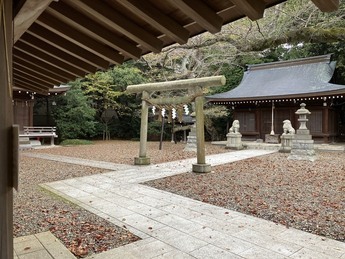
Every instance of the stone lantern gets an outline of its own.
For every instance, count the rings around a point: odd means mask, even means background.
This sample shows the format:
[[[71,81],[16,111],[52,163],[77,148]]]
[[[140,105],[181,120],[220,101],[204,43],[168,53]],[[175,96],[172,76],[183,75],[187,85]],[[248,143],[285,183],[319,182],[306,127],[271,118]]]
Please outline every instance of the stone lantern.
[[[304,160],[315,161],[316,157],[315,155],[314,144],[314,140],[312,140],[312,136],[311,136],[306,124],[308,120],[306,116],[311,114],[311,112],[307,109],[305,108],[306,104],[305,103],[301,103],[300,106],[302,107],[295,112],[299,117],[298,120],[300,122],[300,126],[295,135],[295,137],[292,141],[292,146],[290,155],[287,159]]]

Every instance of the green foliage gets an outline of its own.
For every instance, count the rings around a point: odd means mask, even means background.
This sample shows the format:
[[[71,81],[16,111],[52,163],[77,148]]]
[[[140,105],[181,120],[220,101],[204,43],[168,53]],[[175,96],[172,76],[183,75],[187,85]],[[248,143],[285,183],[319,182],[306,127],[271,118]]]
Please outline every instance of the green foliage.
[[[105,129],[109,130],[111,136],[117,138],[133,138],[138,136],[140,129],[140,117],[137,112],[140,108],[140,99],[135,95],[129,95],[125,93],[126,87],[132,84],[139,84],[145,82],[145,79],[140,70],[129,64],[125,64],[121,66],[116,66],[104,72],[99,71],[93,74],[89,74],[79,82],[81,88],[88,97],[96,111],[96,119],[99,123],[97,129],[97,135],[101,135]],[[113,110],[114,117],[106,120],[102,116],[105,111],[110,109]],[[139,130],[137,128],[139,124]]]
[[[211,138],[211,140],[215,141],[224,140],[226,136],[227,132],[227,124],[230,119],[230,115],[231,115],[228,109],[224,106],[220,106],[210,105],[211,106],[205,108],[204,110],[205,118],[205,127],[206,131],[209,135]]]
[[[223,86],[215,87],[211,88],[209,94],[213,94],[225,92],[230,90],[238,86],[241,81],[243,77],[243,71],[244,71],[243,67],[239,66],[232,66],[228,64],[224,65],[220,73],[220,74],[225,76],[226,78],[226,84]]]
[[[321,55],[328,54],[332,53],[332,59],[336,61],[337,61],[336,69],[334,75],[333,82],[337,84],[341,84],[345,85],[345,54],[344,56],[345,50],[345,45],[344,41],[340,41],[342,42],[328,43],[314,44],[310,44],[306,45],[306,48],[311,55]]]
[[[152,121],[148,123],[148,135],[159,135],[161,134],[161,130],[162,122],[160,121]]]
[[[95,136],[95,129],[96,123],[94,119],[95,111],[90,105],[90,103],[79,86],[78,82],[73,82],[75,83],[71,83],[72,87],[66,94],[66,96],[57,96],[56,101],[57,105],[52,107],[52,113],[54,118],[56,122],[59,138],[63,140],[67,139],[88,138]]]
[[[161,130],[162,126],[162,122],[157,120],[153,120],[155,121],[150,121],[148,124],[148,139],[151,140],[160,140]],[[166,140],[171,139],[172,124],[167,122],[167,119],[165,119],[163,135],[163,140]]]
[[[89,140],[79,139],[67,139],[63,141],[59,144],[64,146],[73,145],[89,145],[93,144],[93,142]]]
[[[144,76],[142,74],[140,70],[129,63],[130,64],[125,64],[121,66],[116,66],[106,72],[111,76],[112,80],[112,83],[115,89],[119,91],[124,92],[125,91],[127,86],[130,85],[137,84],[141,84],[145,82],[146,80]]]

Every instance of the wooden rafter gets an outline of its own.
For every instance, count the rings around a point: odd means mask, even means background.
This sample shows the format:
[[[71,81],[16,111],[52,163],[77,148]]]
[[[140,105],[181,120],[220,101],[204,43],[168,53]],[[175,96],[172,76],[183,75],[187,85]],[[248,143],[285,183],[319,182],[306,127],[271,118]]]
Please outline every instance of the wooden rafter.
[[[34,22],[38,17],[49,5],[53,0],[26,0],[24,4],[17,15],[14,18],[14,42],[16,42],[25,32]]]
[[[13,58],[14,66],[18,67],[22,70],[26,69],[27,70],[31,71],[31,73],[35,73],[39,75],[40,76],[45,76],[53,80],[56,80],[61,83],[64,83],[68,81],[68,79],[64,78],[64,77],[52,72],[34,65],[22,59],[19,59],[15,57]]]
[[[44,84],[53,85],[58,83],[58,82],[47,79],[48,78],[34,76],[32,73],[24,72],[17,67],[13,67],[14,74],[15,76],[19,76],[27,78],[34,82],[41,82],[39,83]]]
[[[33,24],[29,29],[28,33],[45,42],[48,44],[53,46],[88,63],[99,68],[105,68],[109,66],[109,62],[89,51],[81,47],[76,44],[71,42],[60,36],[55,34],[47,29],[37,24]]]
[[[162,14],[160,10],[153,6],[150,2],[146,2],[139,0],[116,0],[126,8],[132,12],[166,35],[177,42],[181,44],[185,44],[189,37],[189,32],[174,20],[168,16]]]
[[[131,39],[149,50],[155,52],[160,52],[163,46],[163,42],[130,20],[120,13],[106,5],[99,5],[98,1],[90,0],[81,0],[77,1],[73,0],[65,0],[68,4],[74,7],[75,9],[82,10],[108,26],[116,30],[120,33]]]
[[[85,16],[69,6],[63,3],[53,3],[47,10],[48,13],[50,13],[70,26],[74,27],[95,39],[121,52],[122,54],[134,59],[140,58],[142,50],[133,43],[126,40],[116,35],[111,31]]]
[[[30,75],[32,77],[43,80],[46,82],[50,82],[53,85],[60,85],[61,83],[61,81],[55,79],[41,74],[27,68],[19,65],[14,64],[13,69],[15,71],[19,71],[24,74]]]
[[[242,12],[252,20],[257,20],[263,17],[264,12],[265,8],[265,2],[262,0],[231,0],[231,2],[235,4],[241,11]]]
[[[76,57],[71,55],[65,51],[62,51],[62,50],[51,45],[27,33],[21,37],[19,41],[27,44],[32,47],[36,48],[42,51],[43,52],[48,54],[59,60],[65,61],[67,63],[86,72],[91,73],[95,72],[96,71],[96,67]]]
[[[30,67],[38,67],[44,70],[49,71],[59,76],[63,77],[66,81],[73,80],[75,77],[76,76],[71,73],[69,73],[58,68],[40,60],[36,59],[31,56],[18,50],[14,50],[13,52],[13,56],[18,60],[22,60],[25,61],[30,64]]]
[[[180,10],[194,20],[198,24],[204,28],[212,33],[216,33],[220,31],[223,24],[223,21],[221,17],[217,15],[218,14],[214,11],[202,1],[194,0],[170,0],[170,2],[180,9]]]
[[[14,48],[23,52],[24,53],[49,64],[69,73],[70,73],[78,77],[82,77],[85,76],[85,71],[82,70],[73,66],[72,66],[64,61],[57,59],[50,55],[23,42],[17,42],[17,43]]]
[[[326,0],[328,1],[322,0],[312,0],[313,2],[321,11],[326,12],[330,12],[338,10],[340,1],[338,0]]]
[[[43,85],[36,83],[31,82],[28,80],[24,78],[16,77],[17,78],[13,81],[16,83],[17,82],[21,84],[22,85],[26,85],[28,89],[30,89],[34,91],[40,91],[38,90],[45,91],[49,91],[49,87],[47,85]]]
[[[121,64],[125,58],[113,49],[97,41],[85,34],[69,26],[65,23],[57,19],[53,16],[45,12],[39,18],[36,23],[48,29],[58,35],[70,41],[108,61],[111,63]]]
[[[21,73],[21,72],[14,69],[14,73],[16,77],[16,78],[20,78],[22,79],[27,81],[25,82],[29,82],[33,84],[37,84],[45,86],[49,86],[53,85],[49,82],[47,82],[43,80],[32,77],[29,75]]]

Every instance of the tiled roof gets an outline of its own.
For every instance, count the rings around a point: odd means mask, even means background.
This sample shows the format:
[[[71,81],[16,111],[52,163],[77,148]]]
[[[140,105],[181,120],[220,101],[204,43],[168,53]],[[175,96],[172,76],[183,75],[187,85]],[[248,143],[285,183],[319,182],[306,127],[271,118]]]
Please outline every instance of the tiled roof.
[[[333,75],[336,62],[330,60],[332,55],[325,55],[321,56],[285,61],[268,63],[257,65],[250,65],[245,73],[241,83],[235,89],[222,93],[206,97],[210,101],[229,101],[252,100],[274,99],[278,98],[303,97],[345,93],[345,86],[329,83]]]

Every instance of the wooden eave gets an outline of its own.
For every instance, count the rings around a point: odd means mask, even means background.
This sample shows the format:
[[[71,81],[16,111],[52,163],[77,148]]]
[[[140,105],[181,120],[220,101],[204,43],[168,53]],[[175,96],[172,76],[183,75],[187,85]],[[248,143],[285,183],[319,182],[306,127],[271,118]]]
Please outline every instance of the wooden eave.
[[[293,95],[271,96],[268,98],[263,97],[255,98],[251,97],[245,98],[234,98],[230,100],[225,98],[223,99],[212,100],[209,102],[216,104],[222,105],[245,104],[255,103],[286,102],[297,101],[318,100],[323,101],[321,100],[336,99],[344,99],[345,97],[345,91],[343,90],[336,90],[334,91],[328,91],[316,93],[299,94]]]
[[[219,32],[223,25],[247,16],[253,20],[261,18],[265,9],[283,2],[287,0],[168,0],[164,1],[150,0],[34,0],[14,0],[14,52],[13,75],[15,84],[28,90],[35,91],[41,89],[43,93],[55,85],[64,84],[71,80],[123,62],[130,59],[137,59],[148,52],[160,52],[163,47],[176,43],[183,44],[191,37],[206,31],[213,33]],[[338,8],[339,0],[311,0],[323,11],[332,11]]]

